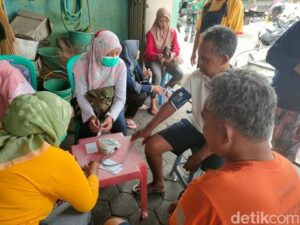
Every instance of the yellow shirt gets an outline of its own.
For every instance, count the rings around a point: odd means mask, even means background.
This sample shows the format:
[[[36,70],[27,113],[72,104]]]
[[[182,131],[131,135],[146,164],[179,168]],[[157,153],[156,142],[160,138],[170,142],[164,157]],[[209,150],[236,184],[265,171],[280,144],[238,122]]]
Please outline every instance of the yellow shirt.
[[[82,170],[75,160],[73,156],[66,152],[58,148],[50,147],[39,156],[30,160],[11,166],[4,170],[0,171],[0,225],[19,225],[23,224],[30,225],[38,225],[40,221],[47,217],[51,212],[57,199],[67,201],[77,210],[83,212],[90,211],[94,206],[97,200],[98,195],[99,181],[95,175],[90,175],[87,179]]]
[[[227,0],[227,17],[226,15],[222,18],[221,23],[221,25],[228,27],[235,31],[237,33],[243,33],[243,26],[244,8],[241,0]],[[221,9],[226,0],[208,0],[205,4],[211,3],[211,5],[208,11],[217,11]],[[202,20],[203,7],[197,22],[196,29],[199,31],[201,26]]]

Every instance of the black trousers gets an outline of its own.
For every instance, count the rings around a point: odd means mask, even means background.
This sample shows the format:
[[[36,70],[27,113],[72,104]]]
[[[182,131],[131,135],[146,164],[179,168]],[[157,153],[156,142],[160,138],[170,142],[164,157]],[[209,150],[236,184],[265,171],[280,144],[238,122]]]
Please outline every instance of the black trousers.
[[[126,102],[127,108],[125,112],[125,118],[133,118],[138,110],[138,108],[142,106],[145,101],[147,97],[148,96],[146,92],[141,92],[140,94],[136,94],[132,93],[133,94],[127,94],[127,100]]]

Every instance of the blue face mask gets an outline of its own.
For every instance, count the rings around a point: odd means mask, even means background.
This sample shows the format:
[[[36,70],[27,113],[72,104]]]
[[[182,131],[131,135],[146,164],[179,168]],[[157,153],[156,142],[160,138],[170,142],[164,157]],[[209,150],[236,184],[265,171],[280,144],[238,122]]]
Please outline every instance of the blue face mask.
[[[114,57],[105,56],[103,57],[102,58],[101,62],[104,66],[108,67],[112,67],[116,66],[119,62],[119,58],[118,56]]]

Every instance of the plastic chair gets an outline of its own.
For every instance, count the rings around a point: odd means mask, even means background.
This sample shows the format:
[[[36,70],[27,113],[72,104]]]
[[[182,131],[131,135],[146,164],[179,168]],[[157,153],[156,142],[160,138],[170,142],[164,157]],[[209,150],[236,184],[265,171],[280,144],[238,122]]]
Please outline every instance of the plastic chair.
[[[75,91],[74,75],[72,71],[74,65],[80,57],[80,54],[76,55],[75,55],[68,59],[67,64],[67,70],[68,78],[70,82],[73,95],[74,97]]]
[[[36,90],[37,90],[37,78],[36,69],[34,63],[30,60],[21,56],[15,55],[0,55],[0,60],[7,60],[11,62],[13,64],[17,65],[17,64],[25,66],[29,71],[30,79],[31,77],[31,81],[30,83],[32,87]]]
[[[173,164],[172,168],[170,172],[170,174],[171,178],[174,174],[175,172],[176,177],[174,177],[174,181],[178,180],[176,179],[177,177],[180,184],[183,188],[186,188],[187,184],[192,180],[194,176],[194,172],[190,172],[188,175],[188,176],[187,180],[185,180],[178,169],[178,167],[185,164],[187,162],[184,160],[182,161],[183,154],[180,154],[179,156],[178,154]]]
[[[202,175],[201,174],[204,172],[210,169],[213,170],[217,169],[223,166],[224,162],[219,156],[213,155],[212,155],[208,157],[204,160],[203,161],[200,167],[197,171],[193,172],[189,172],[187,179],[186,179],[183,177],[178,169],[178,167],[185,164],[187,162],[184,160],[182,160],[183,156],[183,153],[179,155],[178,155],[174,152],[172,153],[176,154],[177,156],[173,164],[172,168],[170,172],[170,176],[173,176],[175,172],[176,177],[174,179],[175,181],[177,177],[180,184],[183,188],[186,188],[188,183],[193,179],[196,174]],[[193,149],[192,152],[194,151]]]
[[[72,92],[72,96],[75,96],[75,90],[74,75],[72,71],[74,65],[80,57],[80,54],[76,55],[75,55],[68,59],[67,64],[67,73],[68,77],[71,87]],[[74,143],[77,143],[79,138],[79,133],[82,122],[77,119],[75,122],[75,130],[74,139]]]
[[[165,86],[165,83],[169,81],[171,77],[169,73],[166,72],[165,75],[162,76],[160,86],[163,87]],[[160,94],[162,95],[158,95],[158,104],[161,105],[164,103],[164,93]]]

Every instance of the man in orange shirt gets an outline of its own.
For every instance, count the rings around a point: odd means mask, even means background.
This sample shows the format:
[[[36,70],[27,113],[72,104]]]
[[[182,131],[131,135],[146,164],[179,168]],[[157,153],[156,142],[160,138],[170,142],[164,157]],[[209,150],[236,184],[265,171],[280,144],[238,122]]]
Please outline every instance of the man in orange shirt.
[[[210,85],[210,92],[206,100],[202,114],[204,119],[204,136],[211,151],[216,154],[225,158],[226,162],[224,167],[215,171],[210,171],[190,183],[169,220],[170,225],[190,225],[203,224],[208,225],[227,224],[300,224],[300,179],[293,165],[285,158],[277,153],[271,151],[269,140],[274,124],[274,115],[276,104],[276,95],[273,89],[268,85],[267,80],[255,72],[247,70],[236,69],[227,71],[213,78]]]
[[[245,224],[286,224],[293,225],[300,224],[300,179],[295,169],[287,159],[277,153],[272,151],[269,144],[269,140],[274,124],[274,115],[276,104],[276,94],[265,78],[252,71],[236,69],[226,71],[212,78],[210,85],[210,91],[204,105],[203,115],[204,121],[204,136],[211,151],[225,158],[226,162],[225,166],[219,170],[209,171],[189,184],[169,220],[169,225],[222,225]],[[106,222],[105,225],[129,225],[129,223],[120,218],[113,218]]]

